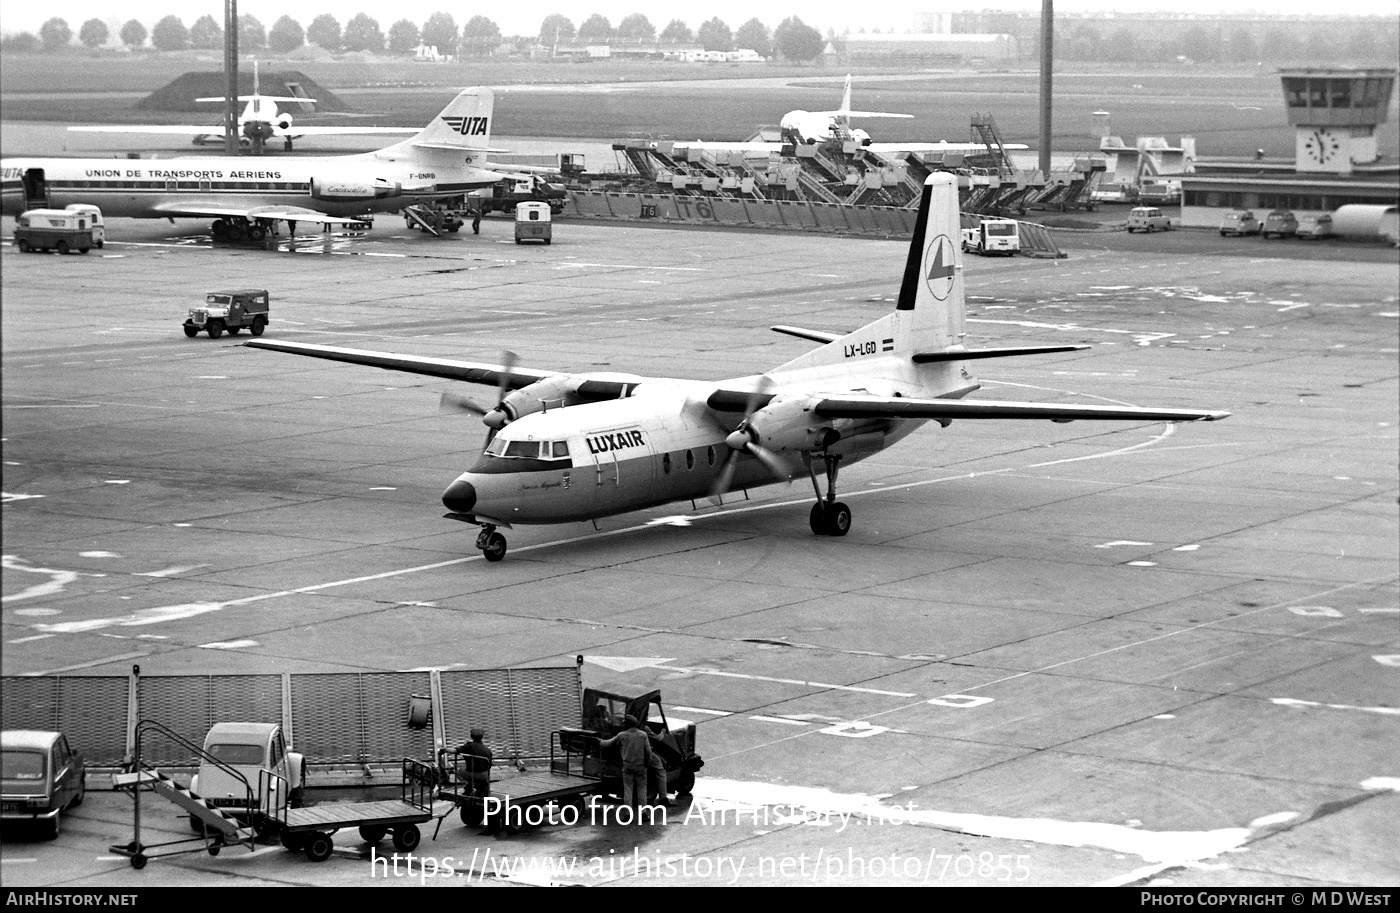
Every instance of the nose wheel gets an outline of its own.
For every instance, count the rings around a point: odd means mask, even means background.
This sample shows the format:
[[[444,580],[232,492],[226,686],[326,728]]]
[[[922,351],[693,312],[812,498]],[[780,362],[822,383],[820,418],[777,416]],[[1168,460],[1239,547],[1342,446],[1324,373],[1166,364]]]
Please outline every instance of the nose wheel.
[[[507,550],[507,542],[504,536],[496,531],[496,527],[491,525],[484,525],[476,541],[476,547],[482,550],[484,558],[490,562],[499,562],[504,558]]]
[[[808,461],[809,472],[817,498],[810,515],[810,526],[814,534],[838,537],[845,536],[849,531],[852,521],[852,515],[848,505],[835,500],[836,494],[835,489],[840,457],[831,455],[822,455],[827,481],[827,489],[824,496],[812,461]]]

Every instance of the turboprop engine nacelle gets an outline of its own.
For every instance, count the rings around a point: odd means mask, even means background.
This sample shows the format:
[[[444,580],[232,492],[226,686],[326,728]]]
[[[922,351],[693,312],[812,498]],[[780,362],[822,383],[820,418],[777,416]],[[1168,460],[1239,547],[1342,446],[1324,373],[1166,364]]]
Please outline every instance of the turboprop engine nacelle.
[[[792,398],[776,397],[766,406],[750,416],[743,428],[732,435],[745,435],[756,444],[773,451],[803,452],[822,451],[839,441],[854,425],[850,420],[831,420],[820,417],[812,410],[821,398],[805,396]]]
[[[364,201],[397,197],[402,195],[402,188],[400,184],[379,179],[371,181],[351,181],[334,179],[324,180],[312,178],[310,182],[311,194],[313,199],[335,202],[345,202]]]
[[[615,374],[571,375],[561,374],[548,377],[507,394],[498,406],[483,417],[483,422],[497,429],[528,414],[600,400],[630,396],[636,384],[643,379],[635,375]],[[607,386],[602,390],[589,390],[590,382],[603,382]]]

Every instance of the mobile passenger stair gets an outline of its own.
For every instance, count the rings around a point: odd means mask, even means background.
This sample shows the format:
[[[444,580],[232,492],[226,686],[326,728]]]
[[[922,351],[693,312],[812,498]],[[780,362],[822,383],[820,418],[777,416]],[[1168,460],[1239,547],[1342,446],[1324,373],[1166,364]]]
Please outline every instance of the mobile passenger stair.
[[[110,852],[127,857],[134,868],[143,869],[149,859],[200,852],[216,857],[224,846],[244,846],[251,852],[255,847],[258,834],[254,826],[244,824],[225,808],[239,809],[251,823],[257,811],[256,793],[242,774],[205,752],[202,748],[165,726],[152,720],[142,720],[137,724],[130,770],[113,776],[114,787],[131,793],[133,800],[134,837],[129,843],[110,846]],[[236,806],[216,807],[168,775],[142,761],[142,740],[153,734],[166,739],[205,762],[213,765],[243,784],[246,790],[246,803]],[[156,792],[188,813],[192,824],[200,824],[200,836],[151,844],[142,842],[142,792]]]

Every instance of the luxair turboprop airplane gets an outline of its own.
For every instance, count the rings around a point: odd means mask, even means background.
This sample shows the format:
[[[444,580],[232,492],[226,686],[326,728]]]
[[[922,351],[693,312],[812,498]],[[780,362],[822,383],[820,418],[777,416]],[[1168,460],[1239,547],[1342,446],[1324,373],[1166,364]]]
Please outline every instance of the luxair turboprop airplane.
[[[687,499],[720,498],[728,492],[809,474],[816,496],[809,523],[816,535],[845,536],[851,526],[852,511],[835,497],[838,468],[878,453],[931,420],[944,426],[961,419],[1109,420],[1138,422],[1218,420],[1229,412],[995,401],[969,398],[979,387],[967,367],[973,360],[1087,349],[1085,345],[969,349],[964,344],[964,296],[956,177],[938,172],[927,178],[895,311],[845,335],[780,326],[774,330],[823,345],[764,374],[719,381],[688,380],[607,373],[557,373],[519,369],[511,363],[491,365],[309,344],[252,341],[247,346],[499,387],[502,398],[492,410],[459,404],[484,416],[489,442],[474,464],[448,486],[442,498],[451,518],[482,527],[476,543],[489,561],[500,561],[507,548],[500,527],[587,520]]]
[[[310,222],[325,227],[357,223],[373,212],[401,210],[411,204],[491,186],[508,176],[486,168],[494,94],[488,87],[472,87],[461,92],[429,125],[408,140],[365,154],[252,162],[240,157],[208,157],[156,160],[40,158],[0,160],[0,190],[4,214],[15,215],[32,208],[61,208],[72,203],[96,203],[107,218],[210,218],[214,237],[262,239],[280,222]]]

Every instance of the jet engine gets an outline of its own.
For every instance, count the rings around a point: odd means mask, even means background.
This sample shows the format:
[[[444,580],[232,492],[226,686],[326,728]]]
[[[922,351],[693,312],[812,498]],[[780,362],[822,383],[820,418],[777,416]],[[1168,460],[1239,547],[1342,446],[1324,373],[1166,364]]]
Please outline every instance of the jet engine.
[[[292,126],[293,118],[290,114],[283,112],[278,115],[275,125],[278,130],[284,133],[289,132]]]
[[[330,202],[346,202],[365,201],[402,196],[402,188],[400,184],[379,179],[371,181],[362,181],[312,178],[310,182],[310,191],[312,198]]]
[[[266,140],[274,135],[274,125],[266,121],[252,120],[244,121],[242,133],[251,140],[255,141],[260,140]]]

